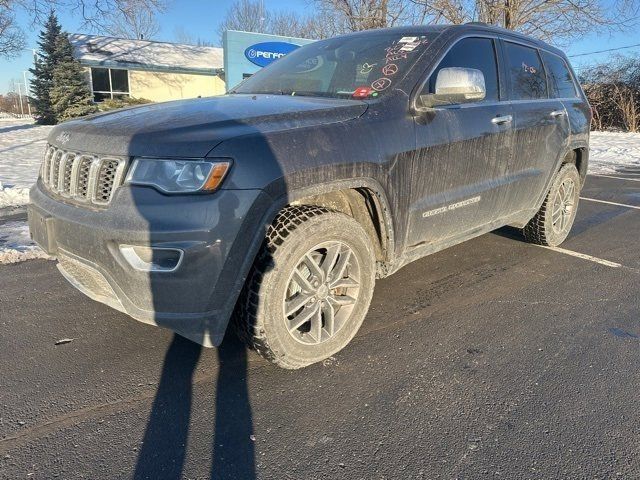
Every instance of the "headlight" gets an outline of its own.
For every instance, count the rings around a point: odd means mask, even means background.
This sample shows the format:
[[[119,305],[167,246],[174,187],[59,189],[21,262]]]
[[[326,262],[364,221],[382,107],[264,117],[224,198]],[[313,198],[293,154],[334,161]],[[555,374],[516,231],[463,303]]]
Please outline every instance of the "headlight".
[[[230,166],[230,161],[190,160],[157,159],[137,158],[132,164],[125,182],[129,184],[152,186],[166,193],[183,193],[203,191],[210,192],[216,190],[221,184]]]

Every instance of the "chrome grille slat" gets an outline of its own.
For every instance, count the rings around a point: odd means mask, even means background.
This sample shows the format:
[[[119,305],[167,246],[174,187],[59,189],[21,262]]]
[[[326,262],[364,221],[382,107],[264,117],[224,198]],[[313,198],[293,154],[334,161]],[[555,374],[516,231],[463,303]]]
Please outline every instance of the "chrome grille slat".
[[[126,162],[123,158],[105,157],[100,157],[82,153],[65,151],[52,146],[48,146],[44,158],[42,170],[42,179],[44,184],[53,192],[74,201],[81,203],[91,203],[102,206],[109,204],[113,196],[115,189],[122,183]]]
[[[50,175],[49,186],[53,189],[51,190],[57,191],[58,185],[58,179],[60,163],[62,159],[63,153],[61,150],[57,150],[53,155],[51,161]]]
[[[61,178],[61,193],[66,196],[70,196],[71,184],[72,172],[76,157],[75,153],[67,152],[64,157],[64,167],[62,171]]]
[[[93,161],[93,157],[85,155],[84,154],[81,158],[80,164],[78,170],[78,180],[76,186],[76,197],[84,201],[88,200],[89,184],[89,179],[91,167]]]

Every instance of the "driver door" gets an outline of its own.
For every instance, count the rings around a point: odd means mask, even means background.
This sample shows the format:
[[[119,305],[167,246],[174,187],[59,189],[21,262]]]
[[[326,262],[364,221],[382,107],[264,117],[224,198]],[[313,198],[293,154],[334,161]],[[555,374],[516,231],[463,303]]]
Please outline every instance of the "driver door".
[[[416,117],[416,135],[415,168],[407,243],[408,249],[438,243],[470,234],[501,218],[504,214],[504,198],[513,139],[511,104],[502,101],[496,39],[484,37],[470,37],[459,40],[447,53],[424,86],[423,93],[435,93],[435,84],[438,73],[442,68],[459,67],[480,70],[484,75],[486,94],[483,100],[432,108]]]

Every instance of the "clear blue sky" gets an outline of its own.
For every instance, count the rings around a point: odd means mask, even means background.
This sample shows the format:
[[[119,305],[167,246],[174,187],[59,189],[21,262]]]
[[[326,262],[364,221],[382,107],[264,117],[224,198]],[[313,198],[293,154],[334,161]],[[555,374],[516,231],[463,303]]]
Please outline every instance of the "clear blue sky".
[[[218,42],[217,27],[233,0],[174,0],[169,8],[159,19],[161,29],[158,40],[173,41],[176,29],[182,28],[196,38]],[[568,55],[594,51],[640,43],[640,30],[623,34],[605,35],[591,35],[570,44],[565,49]],[[0,59],[0,93],[4,93],[8,90],[10,79],[23,79],[22,72],[31,66],[32,56],[26,50],[20,58],[9,61]],[[266,9],[294,11],[305,13],[312,3],[310,0],[264,0]],[[80,27],[82,20],[68,12],[58,12],[60,21],[64,29],[71,33],[87,33]],[[18,14],[18,19],[28,33],[28,48],[36,48],[37,33],[40,29],[41,25],[30,25],[30,19],[23,14]],[[574,66],[578,69],[589,63],[596,61],[606,61],[612,54],[611,53],[572,58]],[[620,53],[640,55],[640,46],[633,49],[621,50]]]

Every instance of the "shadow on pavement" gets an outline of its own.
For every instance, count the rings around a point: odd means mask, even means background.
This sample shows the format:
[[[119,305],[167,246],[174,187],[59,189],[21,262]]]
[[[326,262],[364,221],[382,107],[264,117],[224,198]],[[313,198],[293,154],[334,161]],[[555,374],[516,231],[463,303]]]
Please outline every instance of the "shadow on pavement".
[[[40,125],[33,123],[30,123],[26,124],[16,125],[4,127],[0,127],[0,133],[7,133],[13,131],[19,130],[30,129],[35,127],[39,127]]]
[[[202,347],[175,334],[165,356],[161,377],[148,422],[133,479],[176,479],[183,478],[194,393],[194,374],[202,351]],[[228,338],[217,350],[219,366],[215,395],[215,432],[211,442],[212,454],[211,479],[228,479],[233,478],[250,480],[255,478],[255,469],[252,415],[246,380],[247,374],[247,352],[245,347],[233,338]]]

